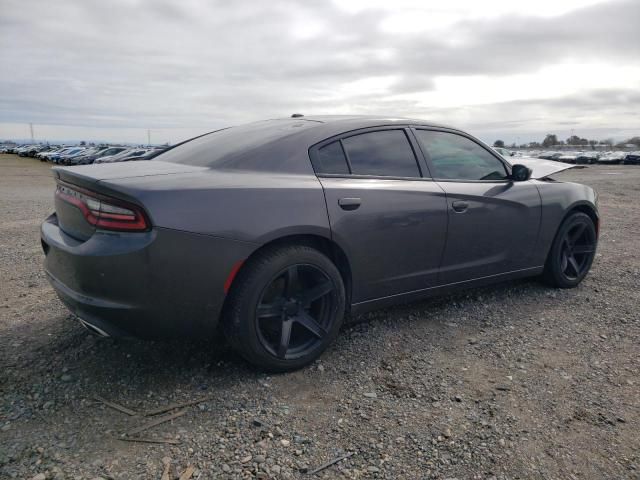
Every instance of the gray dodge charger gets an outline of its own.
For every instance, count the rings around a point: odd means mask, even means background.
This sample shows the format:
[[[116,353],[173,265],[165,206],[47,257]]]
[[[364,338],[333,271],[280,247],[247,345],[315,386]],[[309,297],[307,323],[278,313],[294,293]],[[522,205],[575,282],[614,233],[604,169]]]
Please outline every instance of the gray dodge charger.
[[[587,186],[553,180],[551,174],[573,166],[550,161],[523,160],[513,165],[480,141],[461,131],[418,120],[365,117],[295,117],[221,129],[177,145],[149,161],[53,168],[56,181],[55,211],[40,228],[46,273],[58,296],[88,329],[105,336],[166,337],[185,336],[211,337],[219,330],[248,361],[266,370],[279,371],[296,369],[316,359],[337,335],[345,316],[463,288],[529,276],[542,276],[550,286],[565,288],[578,286],[591,267],[597,245],[599,220],[596,193]]]

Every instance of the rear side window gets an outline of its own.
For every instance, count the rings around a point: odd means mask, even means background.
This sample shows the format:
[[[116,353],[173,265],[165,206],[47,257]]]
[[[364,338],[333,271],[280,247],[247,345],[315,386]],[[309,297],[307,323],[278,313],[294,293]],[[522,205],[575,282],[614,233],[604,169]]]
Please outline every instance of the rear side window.
[[[400,130],[383,130],[351,136],[341,140],[349,160],[352,174],[361,175],[391,176],[404,177],[421,177],[416,158],[404,131]]]
[[[435,170],[434,177],[439,179],[462,180],[504,180],[507,176],[506,168],[502,162],[478,144],[467,138],[456,134],[445,132],[422,130],[417,130],[416,135],[421,146],[428,154]]]
[[[304,130],[312,128],[318,124],[314,122],[294,119],[292,120],[269,120],[218,130],[177,145],[165,151],[157,159],[161,161],[216,168],[236,168],[276,170],[277,159],[254,154],[261,149],[268,147],[295,135]]]
[[[318,173],[333,174],[349,174],[349,168],[340,141],[336,141],[334,142],[322,147],[317,151],[315,168]]]

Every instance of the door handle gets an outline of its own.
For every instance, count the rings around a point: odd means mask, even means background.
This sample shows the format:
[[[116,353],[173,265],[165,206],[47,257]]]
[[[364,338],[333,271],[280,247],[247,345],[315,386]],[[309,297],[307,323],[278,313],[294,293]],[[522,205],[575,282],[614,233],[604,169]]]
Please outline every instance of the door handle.
[[[355,210],[360,207],[361,203],[361,199],[359,198],[342,198],[338,200],[338,203],[343,210]]]
[[[468,208],[468,203],[465,201],[455,201],[452,203],[452,207],[455,212],[461,213],[465,212]]]

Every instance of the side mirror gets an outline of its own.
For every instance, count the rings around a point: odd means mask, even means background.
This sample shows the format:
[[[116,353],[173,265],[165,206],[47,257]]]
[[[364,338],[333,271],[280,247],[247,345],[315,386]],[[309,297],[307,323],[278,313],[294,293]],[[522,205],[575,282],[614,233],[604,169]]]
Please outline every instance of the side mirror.
[[[512,165],[512,170],[511,179],[514,181],[526,181],[530,179],[532,172],[529,168],[523,165],[519,164]]]

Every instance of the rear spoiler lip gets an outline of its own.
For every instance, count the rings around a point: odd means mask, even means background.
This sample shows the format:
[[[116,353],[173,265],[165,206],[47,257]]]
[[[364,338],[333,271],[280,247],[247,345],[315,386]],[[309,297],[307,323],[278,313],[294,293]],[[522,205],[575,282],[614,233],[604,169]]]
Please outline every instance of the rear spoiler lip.
[[[86,179],[91,182],[106,180],[114,180],[128,178],[188,173],[196,171],[209,171],[210,167],[201,167],[184,164],[160,161],[152,159],[127,162],[121,162],[91,165],[61,166],[56,166],[51,169],[55,177],[65,179],[66,177],[81,178]]]

